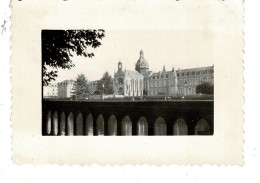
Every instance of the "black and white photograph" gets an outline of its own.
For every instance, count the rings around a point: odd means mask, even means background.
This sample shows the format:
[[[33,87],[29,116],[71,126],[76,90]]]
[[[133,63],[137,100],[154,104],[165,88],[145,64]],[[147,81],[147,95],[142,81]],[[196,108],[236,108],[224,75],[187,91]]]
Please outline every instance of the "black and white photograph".
[[[80,30],[45,30],[41,30],[42,52],[42,136],[147,136],[214,135],[214,74],[213,51],[213,33],[209,31],[185,30],[117,30],[92,29]]]
[[[117,1],[50,1],[42,0],[38,3],[28,0],[13,2],[12,27],[12,55],[11,59],[12,103],[12,161],[18,164],[48,164],[85,166],[95,164],[103,166],[126,165],[153,165],[157,166],[168,165],[243,165],[243,106],[244,102],[243,73],[244,40],[243,27],[243,3],[238,1],[210,1],[206,0],[190,1]]]

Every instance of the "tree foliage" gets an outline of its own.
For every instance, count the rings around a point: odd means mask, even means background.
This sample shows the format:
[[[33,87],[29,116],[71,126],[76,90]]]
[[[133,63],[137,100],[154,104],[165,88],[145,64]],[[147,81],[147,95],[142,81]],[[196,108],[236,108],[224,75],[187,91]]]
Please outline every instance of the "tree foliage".
[[[43,70],[42,68],[43,80],[43,86],[47,85],[56,78],[58,73],[57,69],[59,68],[66,69],[70,69],[75,66],[70,58],[73,57],[73,52],[78,56],[82,56],[92,58],[95,54],[89,49],[91,48],[95,49],[101,45],[101,41],[105,34],[105,30],[98,30],[42,30],[42,64]]]
[[[113,94],[113,82],[112,77],[108,74],[110,73],[106,72],[103,74],[103,78],[102,76],[101,80],[98,81],[97,86],[97,90],[101,91],[103,93],[104,90],[104,94]]]
[[[89,96],[89,92],[90,92],[87,78],[86,77],[84,74],[80,74],[76,79],[76,82],[75,80],[72,92],[72,97],[76,99],[84,99]]]
[[[214,86],[208,82],[204,82],[200,84],[201,85],[196,86],[196,93],[199,94],[213,95],[214,93]]]

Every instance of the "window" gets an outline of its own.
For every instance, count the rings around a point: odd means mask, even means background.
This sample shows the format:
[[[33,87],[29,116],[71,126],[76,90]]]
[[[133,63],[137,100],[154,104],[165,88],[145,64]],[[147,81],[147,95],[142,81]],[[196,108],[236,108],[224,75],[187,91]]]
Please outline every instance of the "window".
[[[119,78],[118,81],[119,84],[122,85],[124,84],[124,82],[122,78]]]
[[[159,81],[159,87],[163,86],[162,85],[162,81]]]
[[[189,79],[190,84],[192,84],[192,78]]]
[[[159,75],[157,75],[157,79],[159,79]]]
[[[166,74],[166,78],[168,78],[168,74]]]
[[[178,78],[179,77],[179,73],[177,73]]]
[[[193,70],[192,75],[195,75],[195,72]]]
[[[187,84],[187,80],[185,78],[184,80],[184,84]]]
[[[164,86],[166,86],[166,80],[164,80],[163,83]]]
[[[187,76],[189,76],[189,72],[187,72]]]
[[[182,73],[182,76],[184,76],[184,73]]]
[[[153,79],[155,79],[155,76],[153,76]]]

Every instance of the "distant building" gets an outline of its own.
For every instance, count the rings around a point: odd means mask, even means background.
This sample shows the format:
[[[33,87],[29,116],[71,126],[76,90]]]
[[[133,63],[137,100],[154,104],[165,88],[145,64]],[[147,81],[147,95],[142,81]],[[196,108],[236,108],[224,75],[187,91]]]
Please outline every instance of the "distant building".
[[[44,86],[43,89],[43,98],[50,98],[57,97],[58,95],[58,88],[57,84],[51,84],[47,86]]]
[[[122,64],[120,61],[118,64],[118,71],[114,74],[113,85],[114,94],[118,95],[131,96],[142,96],[143,94],[143,75],[136,71],[124,70],[122,68]]]
[[[58,83],[58,97],[61,98],[70,98],[72,96],[72,92],[74,84],[74,81],[72,80],[65,80],[65,81]]]
[[[144,93],[150,96],[163,95],[168,95],[173,96],[180,95],[184,96],[189,95],[196,95],[196,86],[203,82],[208,82],[214,84],[214,66],[203,67],[188,69],[182,69],[175,70],[173,67],[170,71],[166,71],[165,67],[164,65],[162,70],[158,72],[149,71],[149,66],[148,62],[144,57],[144,53],[141,49],[140,56],[136,64],[135,70],[144,76],[143,85]]]
[[[164,95],[169,96],[177,96],[196,95],[196,86],[204,82],[208,82],[214,85],[214,66],[202,67],[187,69],[181,69],[175,70],[174,67],[171,70],[167,71],[164,65],[161,71],[157,72],[150,71],[148,61],[144,58],[144,53],[141,49],[139,58],[135,65],[135,71],[123,69],[122,62],[118,62],[118,69],[116,73],[114,73],[113,83],[113,87],[114,95],[129,96],[141,96],[145,95],[152,96]],[[47,97],[53,96],[57,96],[61,98],[68,98],[72,96],[72,93],[74,82],[73,80],[65,80],[65,81],[58,83],[58,87],[51,86],[44,90],[44,96]],[[90,94],[94,94],[96,92],[103,92],[97,90],[98,80],[88,82]]]
[[[178,91],[180,95],[192,95],[196,94],[196,86],[204,82],[208,82],[209,83],[214,84],[214,68],[213,66],[209,66],[207,67],[203,67],[187,69],[180,69],[177,71],[178,85]]]

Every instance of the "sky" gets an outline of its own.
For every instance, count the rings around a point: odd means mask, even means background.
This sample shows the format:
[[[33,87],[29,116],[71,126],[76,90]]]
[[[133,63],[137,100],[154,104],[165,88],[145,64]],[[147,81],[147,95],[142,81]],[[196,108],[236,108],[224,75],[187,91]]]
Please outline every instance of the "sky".
[[[123,64],[123,69],[131,70],[135,70],[135,64],[139,58],[141,48],[142,49],[145,57],[149,64],[150,70],[157,72],[162,69],[165,64],[166,70],[170,70],[174,67],[176,69],[180,68],[180,69],[200,67],[209,66],[213,66],[213,48],[214,44],[213,33],[207,30],[127,30],[105,30],[105,38],[101,40],[102,45],[93,51],[95,55],[93,58],[88,58],[77,56],[72,57],[72,61],[76,66],[69,70],[58,69],[58,77],[54,83],[69,79],[76,79],[78,74],[86,74],[87,79],[91,81],[101,79],[102,76],[107,70],[112,77],[117,70],[117,64],[120,60]]]

